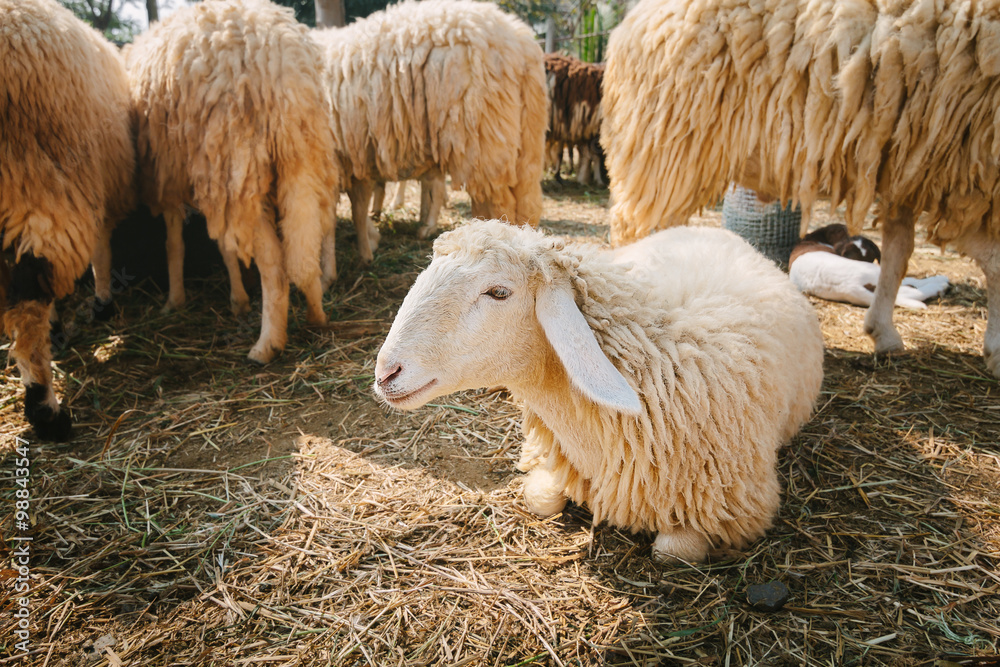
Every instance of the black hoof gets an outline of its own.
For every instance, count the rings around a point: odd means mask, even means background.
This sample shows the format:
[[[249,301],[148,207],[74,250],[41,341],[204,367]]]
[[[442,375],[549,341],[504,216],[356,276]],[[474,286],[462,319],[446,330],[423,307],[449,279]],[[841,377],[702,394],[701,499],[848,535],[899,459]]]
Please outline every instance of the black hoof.
[[[72,422],[67,409],[54,410],[44,402],[48,394],[48,389],[40,384],[32,384],[26,388],[25,399],[25,415],[39,439],[48,441],[65,442],[71,438],[72,430]]]
[[[109,299],[105,301],[95,297],[92,309],[92,315],[95,320],[105,322],[111,320],[115,313],[116,308],[113,299]]]

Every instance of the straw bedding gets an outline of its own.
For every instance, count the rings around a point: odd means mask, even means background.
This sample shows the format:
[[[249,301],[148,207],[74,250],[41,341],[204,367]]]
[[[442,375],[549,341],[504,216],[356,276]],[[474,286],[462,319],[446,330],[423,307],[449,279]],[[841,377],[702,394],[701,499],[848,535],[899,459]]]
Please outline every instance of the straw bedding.
[[[388,413],[374,402],[369,389],[375,352],[409,283],[426,260],[430,243],[415,239],[416,221],[396,220],[370,273],[346,275],[326,299],[335,323],[326,331],[300,332],[280,360],[264,369],[248,368],[241,352],[256,331],[253,322],[232,330],[224,281],[207,281],[182,319],[156,316],[159,299],[137,288],[122,296],[125,317],[108,328],[67,320],[73,346],[57,358],[57,381],[77,419],[79,438],[71,445],[32,445],[32,653],[23,665],[70,665],[929,665],[942,656],[997,655],[1000,608],[1000,385],[985,372],[977,347],[984,327],[985,303],[980,274],[965,260],[919,246],[913,273],[948,273],[956,288],[925,312],[896,314],[914,350],[900,358],[873,360],[870,340],[857,334],[863,309],[816,301],[827,345],[826,378],[816,415],[779,455],[783,502],[774,528],[746,553],[721,552],[699,569],[658,565],[648,557],[650,536],[632,536],[606,526],[590,527],[590,513],[576,505],[546,521],[528,514],[519,502],[517,409],[502,391],[463,393],[413,413]],[[0,440],[9,448],[15,436],[31,436],[21,417],[13,369],[0,376]],[[544,227],[599,238],[608,227],[572,225],[563,210],[603,210],[605,202],[547,200]],[[781,580],[792,593],[782,612],[758,612],[744,602],[749,584]],[[0,461],[0,496],[12,498],[13,457]],[[468,199],[443,212],[448,221],[461,217]],[[0,615],[0,637],[11,637],[12,617]],[[10,512],[0,512],[0,532],[11,535]],[[353,253],[353,238],[336,245]],[[0,598],[9,610],[10,585]]]

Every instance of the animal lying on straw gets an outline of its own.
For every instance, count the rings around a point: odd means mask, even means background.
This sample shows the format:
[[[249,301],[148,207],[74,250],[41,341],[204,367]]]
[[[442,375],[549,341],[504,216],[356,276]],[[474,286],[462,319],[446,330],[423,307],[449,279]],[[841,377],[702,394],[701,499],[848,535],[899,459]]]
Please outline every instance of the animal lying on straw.
[[[789,262],[789,278],[803,293],[834,301],[840,301],[867,307],[872,304],[881,269],[874,262],[880,259],[880,250],[870,239],[859,235],[849,236],[846,225],[834,224],[819,229],[807,235],[793,248]],[[923,302],[944,292],[950,286],[947,276],[939,275],[921,279],[905,277],[895,298],[895,305],[913,309],[926,309]]]
[[[184,305],[182,228],[186,204],[201,210],[206,219],[209,236],[217,241],[230,273],[233,311],[239,314],[250,309],[238,266],[255,260],[260,271],[263,296],[261,336],[248,355],[251,360],[265,364],[285,347],[290,281],[303,290],[310,324],[326,323],[321,294],[336,274],[333,256],[334,194],[341,178],[333,157],[328,101],[321,82],[320,52],[291,12],[261,0],[208,0],[175,12],[138,37],[127,53],[133,100],[138,120],[138,145],[143,197],[154,214],[163,213],[167,226],[167,250],[170,285],[167,309]]]
[[[40,439],[65,440],[71,436],[71,417],[55,396],[50,358],[50,313],[54,300],[66,296],[93,259],[99,299],[110,300],[110,254],[96,254],[99,237],[109,237],[112,226],[134,206],[135,151],[130,130],[128,83],[125,68],[115,47],[53,0],[0,0],[0,235],[4,250],[13,253],[13,265],[8,268],[6,256],[0,256],[0,311],[5,331],[14,340],[9,355],[16,361],[25,387],[25,415]],[[102,284],[100,267],[105,267],[109,282]]]
[[[546,143],[549,154],[558,148],[555,164],[555,179],[561,183],[561,167],[564,147],[577,147],[580,153],[580,164],[577,179],[580,183],[587,184],[595,181],[600,185],[604,185],[598,160],[601,155],[591,150],[592,145],[599,135],[601,120],[601,86],[604,70],[604,64],[586,63],[574,57],[548,52],[544,57],[549,101],[549,121]]]
[[[473,216],[504,217],[513,223],[537,225],[540,217],[544,138],[547,111],[542,53],[529,26],[490,3],[464,0],[426,0],[422,2],[404,1],[340,29],[315,31],[313,35],[322,46],[327,86],[331,95],[336,155],[350,181],[349,189],[361,260],[369,263],[378,235],[367,214],[373,183],[449,175],[455,185],[464,185],[473,201]],[[430,217],[419,235],[425,237],[434,231]]]
[[[835,204],[845,200],[848,228],[857,233],[870,206],[878,200],[878,217],[883,229],[883,263],[876,296],[864,322],[878,353],[902,350],[903,342],[892,323],[893,304],[913,247],[915,221],[919,216],[932,243],[951,244],[977,261],[988,279],[989,315],[984,346],[987,367],[1000,377],[1000,133],[1000,2],[830,2],[818,0],[766,0],[749,4],[730,0],[640,1],[610,37],[604,88],[602,133],[614,202],[611,212],[612,237],[617,244],[638,238],[658,227],[684,222],[693,212],[718,200],[731,180],[775,198],[796,200],[807,210],[826,193]]]
[[[823,340],[813,308],[776,267],[735,234],[719,229],[678,227],[613,252],[593,244],[573,244],[492,220],[465,225],[436,239],[433,259],[406,297],[377,357],[374,391],[384,402],[400,409],[414,409],[455,390],[504,385],[523,406],[525,501],[530,510],[545,517],[561,511],[567,498],[588,505],[597,521],[657,534],[652,554],[660,559],[702,560],[713,546],[745,547],[769,529],[779,505],[780,488],[776,470],[777,451],[808,418],[822,383]]]

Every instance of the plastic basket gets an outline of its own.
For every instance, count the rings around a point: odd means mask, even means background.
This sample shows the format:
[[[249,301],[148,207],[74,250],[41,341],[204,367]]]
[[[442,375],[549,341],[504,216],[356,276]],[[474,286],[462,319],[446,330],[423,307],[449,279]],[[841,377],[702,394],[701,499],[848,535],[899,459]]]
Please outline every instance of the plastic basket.
[[[737,234],[746,240],[759,251],[782,268],[786,270],[791,251],[799,240],[801,217],[801,208],[797,206],[793,208],[790,203],[784,208],[780,202],[761,203],[753,191],[734,184],[727,192],[723,200],[722,213],[724,228]]]

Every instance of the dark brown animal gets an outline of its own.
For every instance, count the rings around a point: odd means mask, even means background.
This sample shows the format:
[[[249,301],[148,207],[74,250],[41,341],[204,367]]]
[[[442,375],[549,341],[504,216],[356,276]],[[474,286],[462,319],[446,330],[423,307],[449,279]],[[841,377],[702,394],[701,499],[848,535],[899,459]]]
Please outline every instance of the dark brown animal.
[[[563,146],[577,147],[581,156],[578,180],[582,183],[589,183],[593,173],[601,183],[599,168],[594,163],[599,160],[592,149],[593,141],[598,137],[602,118],[600,104],[604,65],[587,63],[573,57],[551,53],[545,55],[545,62],[550,109],[549,124],[546,143],[550,153],[558,146],[558,154],[556,158],[555,177],[558,182],[562,183],[561,172]]]

